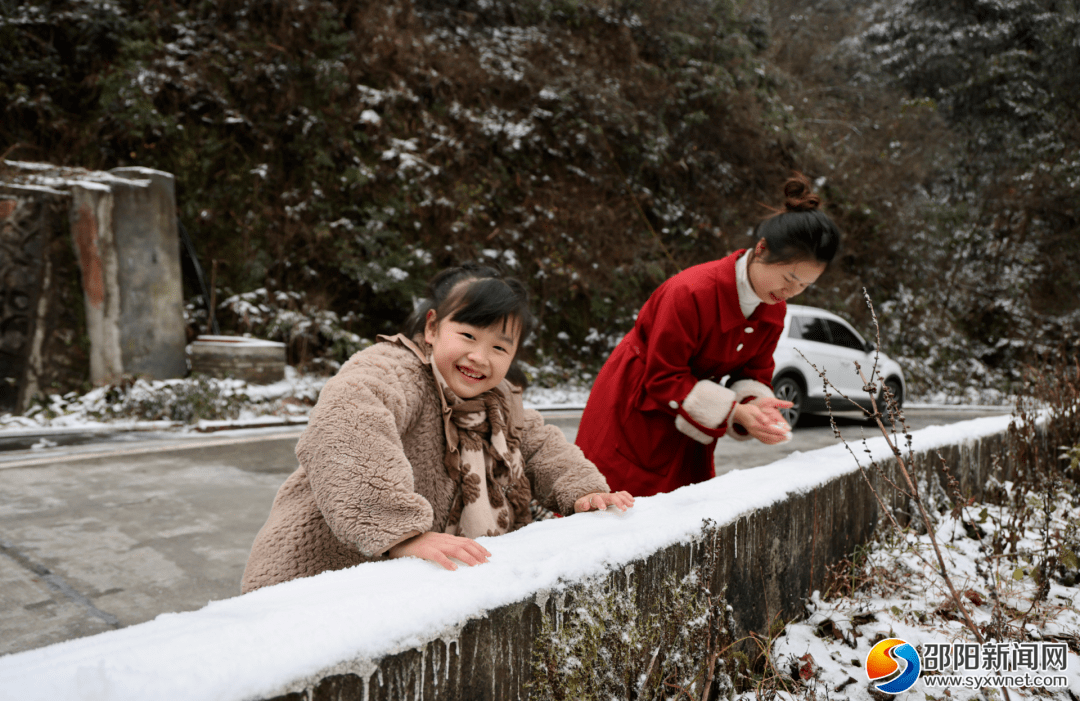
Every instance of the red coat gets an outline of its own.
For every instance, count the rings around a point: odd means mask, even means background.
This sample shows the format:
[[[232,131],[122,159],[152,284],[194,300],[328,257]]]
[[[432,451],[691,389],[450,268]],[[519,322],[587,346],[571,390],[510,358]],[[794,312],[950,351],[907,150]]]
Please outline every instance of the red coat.
[[[770,386],[775,364],[772,357],[784,323],[786,304],[759,304],[749,319],[742,315],[737,295],[735,265],[741,250],[722,259],[686,269],[660,285],[640,310],[634,328],[622,339],[597,376],[579,426],[576,443],[605,476],[612,490],[625,490],[636,496],[652,495],[715,477],[713,458],[715,440],[706,446],[681,433],[674,424],[684,400],[700,379],[718,381],[727,374],[734,379],[748,378]]]

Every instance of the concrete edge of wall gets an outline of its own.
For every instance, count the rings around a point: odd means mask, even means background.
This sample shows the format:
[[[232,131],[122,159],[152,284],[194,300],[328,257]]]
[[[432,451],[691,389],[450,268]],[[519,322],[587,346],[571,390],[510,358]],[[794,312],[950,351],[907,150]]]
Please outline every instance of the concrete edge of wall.
[[[727,601],[733,608],[738,637],[750,631],[765,633],[776,614],[788,620],[802,614],[804,601],[823,584],[828,566],[844,558],[871,537],[881,510],[868,482],[882,495],[890,494],[884,478],[900,479],[892,462],[841,475],[815,488],[715,527],[718,532],[715,573],[711,591],[726,590]],[[355,666],[328,670],[301,689],[293,689],[269,701],[448,699],[502,700],[527,698],[534,638],[541,628],[544,614],[554,617],[562,606],[564,592],[541,592],[522,601],[503,606],[464,624],[451,640],[444,636],[417,647]],[[992,474],[1000,477],[1006,463],[994,457],[1005,454],[1005,431],[905,456],[928,488],[940,494],[942,460],[947,463],[965,495],[981,497]],[[672,545],[609,574],[611,585],[633,591],[642,607],[659,595],[664,578],[672,572],[681,577],[703,562],[707,547],[701,539]],[[895,496],[888,505],[903,522],[909,505]]]

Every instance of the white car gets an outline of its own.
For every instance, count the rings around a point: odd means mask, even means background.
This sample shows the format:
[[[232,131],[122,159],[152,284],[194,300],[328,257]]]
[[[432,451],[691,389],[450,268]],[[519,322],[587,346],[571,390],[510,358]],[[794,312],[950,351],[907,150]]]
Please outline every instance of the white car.
[[[775,370],[772,382],[776,398],[793,402],[793,408],[781,411],[790,425],[794,427],[800,416],[807,412],[827,411],[823,381],[811,363],[824,372],[835,389],[829,388],[832,410],[843,411],[856,409],[840,393],[867,409],[871,408],[870,395],[863,389],[864,383],[855,367],[856,362],[861,366],[863,374],[878,385],[878,410],[885,412],[881,389],[881,377],[899,404],[903,401],[906,387],[903,372],[899,365],[882,351],[877,351],[877,358],[879,378],[871,378],[875,360],[875,345],[867,342],[844,320],[835,314],[813,307],[788,304],[784,329],[774,354]]]

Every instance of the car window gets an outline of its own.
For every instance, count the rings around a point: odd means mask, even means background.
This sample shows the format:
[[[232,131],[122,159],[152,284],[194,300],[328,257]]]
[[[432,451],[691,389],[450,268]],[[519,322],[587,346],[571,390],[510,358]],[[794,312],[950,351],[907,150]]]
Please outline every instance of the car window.
[[[793,317],[790,334],[792,338],[802,339],[826,343],[830,343],[829,333],[826,327],[823,319],[812,317]]]
[[[833,320],[828,320],[829,329],[832,337],[833,344],[857,350],[864,351],[865,349],[864,345],[851,329],[844,324]]]

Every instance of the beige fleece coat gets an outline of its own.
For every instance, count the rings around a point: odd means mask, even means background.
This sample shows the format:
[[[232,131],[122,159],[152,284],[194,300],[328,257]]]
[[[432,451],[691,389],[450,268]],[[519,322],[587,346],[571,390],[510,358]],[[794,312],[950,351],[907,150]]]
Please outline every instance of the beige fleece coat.
[[[456,487],[442,463],[446,446],[440,401],[432,371],[411,351],[393,343],[378,343],[354,355],[324,387],[296,450],[300,466],[278,490],[268,520],[256,536],[241,584],[244,592],[277,583],[384,558],[386,550],[410,532],[442,531],[447,522]],[[549,509],[564,514],[574,514],[574,502],[585,494],[610,491],[604,478],[578,447],[567,442],[559,428],[545,425],[538,411],[514,412],[523,418],[521,450],[534,498]],[[513,400],[520,403],[520,392],[515,389]]]

